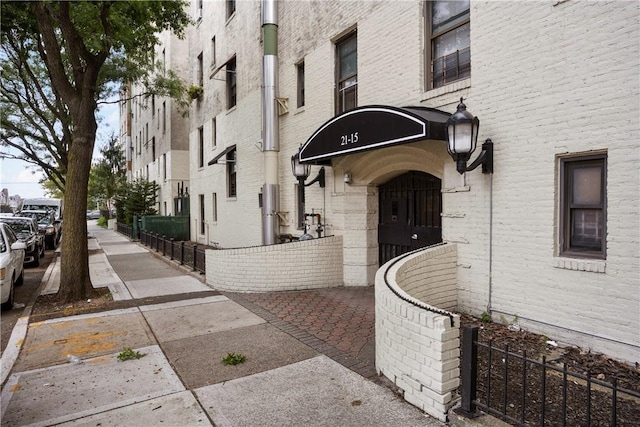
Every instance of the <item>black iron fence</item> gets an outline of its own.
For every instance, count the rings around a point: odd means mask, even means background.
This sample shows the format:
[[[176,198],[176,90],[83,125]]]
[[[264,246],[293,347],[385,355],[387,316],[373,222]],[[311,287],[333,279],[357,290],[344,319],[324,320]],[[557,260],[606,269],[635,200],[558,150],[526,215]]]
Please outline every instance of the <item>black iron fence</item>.
[[[116,231],[120,233],[130,238],[130,239],[133,238],[133,232],[132,227],[127,225],[123,223],[117,223],[116,226]]]
[[[613,377],[610,382],[592,376],[590,370],[583,373],[569,372],[565,363],[561,367],[548,361],[544,355],[540,360],[527,358],[526,352],[519,354],[510,352],[508,344],[501,348],[494,347],[491,342],[483,343],[478,340],[478,326],[466,325],[462,327],[461,398],[461,407],[456,411],[469,418],[479,415],[478,409],[517,426],[633,426],[640,420],[640,392],[620,387],[617,378]]]
[[[156,233],[139,230],[139,239],[141,243],[169,258],[177,261],[182,265],[188,266],[202,274],[206,274],[206,248],[198,245],[192,242],[180,241]],[[125,235],[130,238],[135,238],[132,235],[132,228],[123,224],[117,223],[117,232]]]

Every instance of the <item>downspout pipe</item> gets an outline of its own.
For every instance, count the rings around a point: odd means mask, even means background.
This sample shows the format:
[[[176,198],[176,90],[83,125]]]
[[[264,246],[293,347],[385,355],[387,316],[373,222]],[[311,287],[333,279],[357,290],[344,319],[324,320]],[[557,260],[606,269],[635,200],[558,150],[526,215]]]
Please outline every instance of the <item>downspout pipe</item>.
[[[272,245],[278,243],[279,225],[278,214],[279,210],[278,156],[279,148],[279,122],[276,98],[278,94],[278,13],[277,0],[262,0],[261,8],[262,12],[261,22],[263,41],[263,85],[262,132],[263,138],[262,147],[264,162],[264,184],[262,190],[262,239],[263,245]]]

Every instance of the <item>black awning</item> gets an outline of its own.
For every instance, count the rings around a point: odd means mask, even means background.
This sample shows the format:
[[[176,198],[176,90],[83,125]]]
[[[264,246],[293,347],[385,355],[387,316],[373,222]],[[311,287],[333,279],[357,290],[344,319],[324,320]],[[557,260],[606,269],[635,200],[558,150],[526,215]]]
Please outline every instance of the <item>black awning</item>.
[[[236,145],[233,145],[228,147],[207,163],[207,165],[212,165],[218,163],[218,160],[225,156],[231,151],[233,151],[236,147]]]
[[[372,105],[361,107],[348,111],[329,120],[313,133],[300,149],[300,163],[325,163],[328,159],[357,152],[428,139],[440,140],[445,141],[445,123],[451,114],[439,110],[423,107],[397,107]]]

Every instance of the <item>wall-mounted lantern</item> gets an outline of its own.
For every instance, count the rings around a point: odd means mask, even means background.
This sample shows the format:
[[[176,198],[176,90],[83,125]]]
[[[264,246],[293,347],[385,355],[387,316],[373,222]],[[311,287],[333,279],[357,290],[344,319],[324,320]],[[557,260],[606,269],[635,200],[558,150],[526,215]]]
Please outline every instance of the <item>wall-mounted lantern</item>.
[[[311,182],[305,183],[306,179],[309,177],[311,169],[311,165],[307,164],[301,164],[299,160],[299,152],[293,155],[291,159],[292,172],[298,181],[298,227],[304,227],[305,201],[305,187],[310,186],[317,182],[318,182],[321,188],[325,188],[325,171],[324,167],[321,167],[316,177]]]
[[[493,173],[493,142],[488,138],[482,145],[482,151],[478,157],[471,165],[467,166],[467,163],[476,148],[478,135],[479,123],[479,119],[471,114],[466,108],[461,96],[456,112],[446,121],[446,135],[448,152],[456,163],[456,169],[461,175],[465,172],[473,170],[482,164],[482,173]]]

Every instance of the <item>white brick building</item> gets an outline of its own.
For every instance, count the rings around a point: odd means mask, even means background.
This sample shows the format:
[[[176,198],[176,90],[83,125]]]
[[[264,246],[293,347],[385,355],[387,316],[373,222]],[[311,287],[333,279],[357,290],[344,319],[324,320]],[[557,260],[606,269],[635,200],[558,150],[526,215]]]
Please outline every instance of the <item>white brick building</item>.
[[[304,146],[320,150],[332,144],[322,126],[334,118],[345,126],[356,126],[340,113],[353,107],[380,106],[388,113],[406,116],[426,124],[425,138],[387,144],[397,130],[386,120],[336,136],[352,151],[325,153],[326,186],[307,186],[305,212],[319,214],[326,235],[342,236],[342,285],[372,286],[379,266],[387,259],[414,247],[440,240],[457,244],[457,310],[477,315],[487,310],[495,318],[517,319],[524,328],[630,361],[640,361],[640,86],[640,7],[637,1],[487,1],[455,2],[456,9],[432,9],[432,3],[418,0],[384,2],[362,1],[278,1],[278,131],[279,235],[301,236],[297,182],[291,171],[291,156],[318,131],[318,140]],[[196,23],[188,32],[188,80],[204,90],[201,98],[192,102],[189,117],[189,175],[191,199],[191,240],[228,249],[262,245],[260,196],[265,180],[265,156],[262,150],[262,59],[261,2],[194,1],[191,6]],[[445,146],[443,118],[455,112],[460,98],[480,121],[479,140],[494,140],[494,174],[484,174],[478,169],[460,175]],[[246,274],[261,275],[258,262],[239,263]],[[387,135],[385,145],[361,140],[365,135]],[[319,172],[321,165],[313,165],[308,182]],[[312,217],[311,235],[316,235],[317,217]],[[207,281],[216,286],[214,274]]]
[[[144,95],[144,87],[134,84],[122,86],[121,97],[127,101],[121,102],[121,134],[125,144],[127,164],[127,176],[129,180],[140,178],[156,182],[159,186],[156,209],[159,215],[176,215],[174,201],[178,194],[179,186],[187,191],[189,187],[189,159],[188,122],[176,101],[168,97]],[[160,65],[160,70],[171,70],[182,76],[187,70],[187,40],[181,40],[169,32],[164,32],[159,35],[160,43],[156,48],[154,54],[154,62]]]

